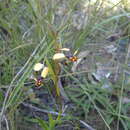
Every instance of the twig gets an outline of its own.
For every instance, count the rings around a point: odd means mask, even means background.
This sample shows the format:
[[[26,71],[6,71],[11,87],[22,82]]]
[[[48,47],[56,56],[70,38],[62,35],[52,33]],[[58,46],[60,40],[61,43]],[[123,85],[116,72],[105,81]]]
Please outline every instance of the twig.
[[[6,125],[6,129],[9,130],[9,127],[7,118],[4,116],[4,118]]]
[[[26,107],[28,107],[35,110],[35,111],[44,112],[42,113],[47,113],[55,115],[59,115],[59,114],[58,112],[50,111],[39,108],[34,106],[30,104],[25,103],[21,103]],[[61,115],[60,113],[61,116],[67,116],[67,115],[62,113]]]
[[[79,120],[81,124],[82,123],[88,130],[96,130],[93,128],[85,122],[81,120]]]

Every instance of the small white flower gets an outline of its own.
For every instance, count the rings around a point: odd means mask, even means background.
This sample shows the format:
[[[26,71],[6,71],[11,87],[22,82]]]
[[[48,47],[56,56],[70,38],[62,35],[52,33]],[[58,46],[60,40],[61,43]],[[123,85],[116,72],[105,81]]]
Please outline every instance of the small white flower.
[[[47,75],[49,71],[49,68],[48,67],[44,67],[44,68],[41,73],[41,77],[46,78]]]
[[[62,53],[56,53],[55,55],[54,53],[53,60],[58,60],[65,59],[67,57]]]
[[[35,70],[33,71],[39,71],[45,66],[41,63],[37,63],[35,64],[33,69]]]

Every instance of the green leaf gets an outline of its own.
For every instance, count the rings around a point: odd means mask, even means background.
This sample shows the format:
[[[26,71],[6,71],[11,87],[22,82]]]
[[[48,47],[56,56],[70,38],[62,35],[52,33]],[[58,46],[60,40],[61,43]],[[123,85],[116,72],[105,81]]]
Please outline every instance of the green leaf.
[[[44,130],[49,130],[48,123],[46,121],[39,119],[37,119],[38,122],[43,129]]]
[[[55,119],[54,121],[51,114],[49,114],[49,130],[54,130],[56,123]]]

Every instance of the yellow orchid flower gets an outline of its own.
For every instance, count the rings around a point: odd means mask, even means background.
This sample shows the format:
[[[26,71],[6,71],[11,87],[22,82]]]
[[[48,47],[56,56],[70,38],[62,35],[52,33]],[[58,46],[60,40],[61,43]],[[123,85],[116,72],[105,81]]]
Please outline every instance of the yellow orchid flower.
[[[43,78],[47,78],[46,77],[49,71],[49,68],[48,67],[44,67],[41,73],[41,77]]]
[[[34,66],[33,70],[35,71],[39,71],[45,66],[41,63],[36,63]]]
[[[70,49],[68,48],[62,48],[58,50],[65,51],[70,51]]]
[[[55,55],[54,53],[53,60],[61,60],[66,58],[66,56],[62,53],[56,53]]]

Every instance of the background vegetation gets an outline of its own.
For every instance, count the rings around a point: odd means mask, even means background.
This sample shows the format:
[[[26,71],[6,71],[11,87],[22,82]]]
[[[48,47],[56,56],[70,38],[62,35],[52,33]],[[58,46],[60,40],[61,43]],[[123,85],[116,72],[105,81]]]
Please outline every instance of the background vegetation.
[[[37,130],[43,129],[46,130],[50,130],[54,129],[59,130],[65,129],[66,130],[81,130],[86,129],[91,130],[95,129],[100,130],[110,129],[115,130],[130,130],[130,77],[130,68],[129,53],[130,49],[129,45],[130,41],[130,4],[129,0],[121,0],[116,2],[107,0],[97,0],[93,1],[89,0],[23,0],[1,0],[0,3],[0,108],[1,112],[0,121],[0,126],[2,130],[28,130],[32,129]],[[53,62],[52,58],[55,53],[57,48],[63,48],[61,47],[70,48],[72,54],[78,49],[77,56],[80,59],[78,63],[69,62],[67,64],[59,64]],[[38,62],[44,62],[49,68],[51,70],[49,75],[41,87],[36,87],[33,79],[31,78],[33,73],[33,65]]]

